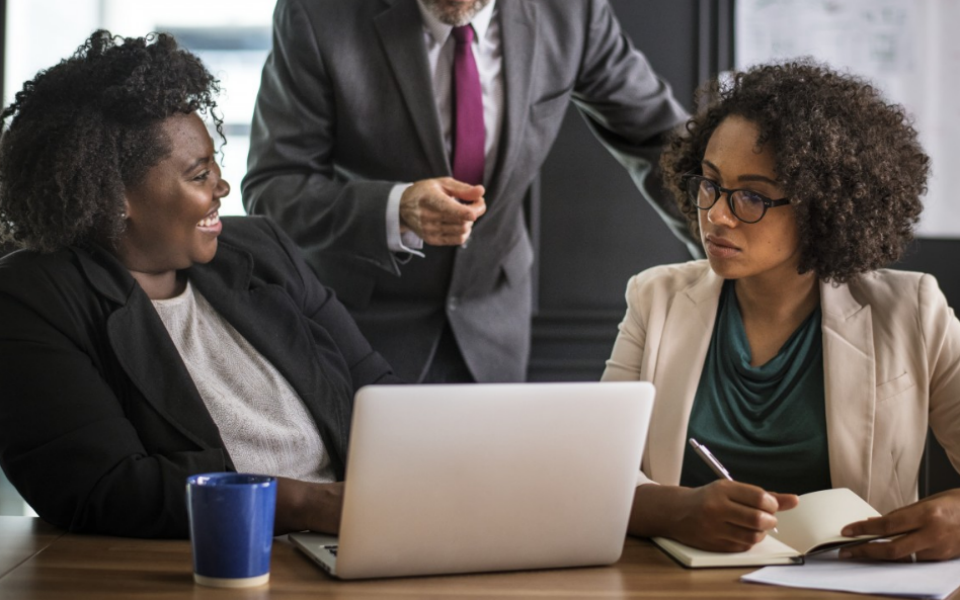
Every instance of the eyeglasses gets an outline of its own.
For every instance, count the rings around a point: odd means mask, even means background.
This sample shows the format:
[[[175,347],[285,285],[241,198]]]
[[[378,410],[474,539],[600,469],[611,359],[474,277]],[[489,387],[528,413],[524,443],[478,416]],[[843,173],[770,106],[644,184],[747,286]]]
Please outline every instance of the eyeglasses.
[[[751,224],[760,221],[764,216],[768,208],[788,205],[791,201],[787,198],[772,200],[758,193],[744,189],[729,189],[721,187],[718,183],[699,175],[686,175],[682,177],[684,188],[696,207],[701,210],[708,210],[714,206],[722,194],[726,194],[728,205],[733,215],[741,222]]]

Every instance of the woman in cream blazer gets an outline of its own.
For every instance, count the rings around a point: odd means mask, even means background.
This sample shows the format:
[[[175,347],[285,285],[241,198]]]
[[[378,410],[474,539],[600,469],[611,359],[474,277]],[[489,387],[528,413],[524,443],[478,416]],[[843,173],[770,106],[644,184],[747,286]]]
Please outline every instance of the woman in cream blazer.
[[[607,380],[643,380],[655,383],[657,395],[630,531],[638,535],[664,535],[707,550],[745,550],[776,525],[775,512],[796,505],[796,496],[771,492],[746,484],[721,481],[695,488],[679,487],[691,414],[713,338],[725,282],[732,286],[755,367],[772,359],[815,310],[820,312],[823,393],[830,485],[850,488],[887,516],[854,525],[847,533],[908,534],[891,543],[865,545],[849,553],[883,559],[942,559],[960,557],[960,491],[952,490],[917,503],[918,471],[929,426],[960,469],[960,324],[932,276],[878,268],[899,258],[919,212],[929,164],[900,108],[885,104],[873,88],[809,62],[758,67],[737,76],[725,89],[715,84],[702,90],[703,108],[674,139],[662,161],[666,182],[703,241],[709,260],[651,268],[631,279],[627,291],[628,309],[603,378]]]
[[[826,415],[832,486],[850,488],[883,514],[917,500],[919,468],[929,424],[955,465],[960,463],[960,325],[931,275],[879,269],[846,285],[819,284],[823,340]],[[714,324],[723,280],[704,260],[652,268],[632,278],[626,291],[629,308],[603,378],[607,380],[643,380],[655,383],[657,396],[643,465],[643,480],[678,486],[682,459],[687,447],[687,424]]]

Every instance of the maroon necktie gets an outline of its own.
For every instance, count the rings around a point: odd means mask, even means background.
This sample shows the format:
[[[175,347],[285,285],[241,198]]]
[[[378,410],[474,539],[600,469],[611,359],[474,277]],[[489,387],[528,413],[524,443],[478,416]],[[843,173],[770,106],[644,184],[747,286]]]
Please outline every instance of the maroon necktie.
[[[456,42],[454,64],[454,116],[453,159],[452,171],[454,179],[471,184],[482,184],[484,172],[484,156],[485,134],[481,86],[478,71],[471,47],[475,32],[470,25],[453,27],[452,34]]]

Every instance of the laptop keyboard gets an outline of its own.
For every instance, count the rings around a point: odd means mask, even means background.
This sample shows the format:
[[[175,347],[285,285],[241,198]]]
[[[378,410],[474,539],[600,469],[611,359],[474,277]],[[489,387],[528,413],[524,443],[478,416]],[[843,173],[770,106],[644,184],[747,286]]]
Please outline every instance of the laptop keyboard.
[[[332,554],[336,557],[337,555],[338,549],[338,545],[326,545],[322,547]]]

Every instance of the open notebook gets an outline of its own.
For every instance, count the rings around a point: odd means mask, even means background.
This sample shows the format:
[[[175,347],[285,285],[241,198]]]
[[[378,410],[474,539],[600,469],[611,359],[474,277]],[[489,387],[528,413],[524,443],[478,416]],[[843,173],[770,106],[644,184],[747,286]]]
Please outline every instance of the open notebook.
[[[873,539],[878,536],[862,536],[854,538],[839,535],[842,528],[850,523],[881,515],[875,509],[848,488],[835,488],[801,495],[798,507],[777,513],[778,533],[771,533],[748,551],[736,553],[711,552],[697,549],[666,538],[653,538],[654,542],[684,566],[694,568],[802,564],[804,556],[849,544]]]

